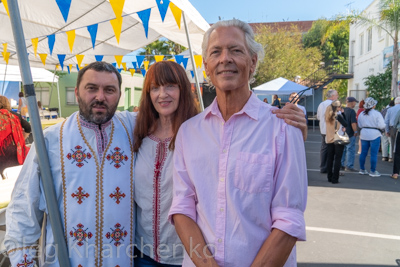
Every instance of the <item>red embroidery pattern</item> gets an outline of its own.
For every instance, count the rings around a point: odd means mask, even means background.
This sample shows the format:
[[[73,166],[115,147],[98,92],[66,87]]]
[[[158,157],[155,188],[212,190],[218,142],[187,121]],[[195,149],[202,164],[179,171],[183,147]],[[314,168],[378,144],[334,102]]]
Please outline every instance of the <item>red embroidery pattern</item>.
[[[34,260],[28,261],[27,258],[28,257],[27,254],[24,254],[23,258],[25,259],[16,265],[18,266],[16,267],[23,267],[21,266],[28,267],[33,267],[36,262]]]
[[[124,227],[121,228],[121,226],[118,222],[114,227],[116,228],[114,229],[110,228],[111,230],[111,234],[109,231],[106,235],[106,239],[111,239],[110,243],[114,241],[114,245],[118,247],[121,243],[120,241],[124,241],[123,237],[125,237],[128,235],[127,231],[124,231]]]
[[[113,194],[112,192],[109,196],[115,200],[116,200],[116,203],[119,204],[120,202],[120,198],[124,198],[126,196],[125,193],[120,192],[120,188],[118,187],[116,187],[116,192],[115,190]]]
[[[77,229],[74,227],[73,226],[74,231],[71,230],[70,232],[70,236],[75,238],[74,241],[77,240],[78,242],[78,246],[82,246],[84,244],[83,241],[85,241],[93,236],[91,232],[87,232],[88,228],[84,229],[82,228],[85,226],[79,223],[77,226],[79,228]]]
[[[86,199],[84,198],[88,198],[90,195],[83,190],[82,187],[79,187],[76,192],[71,194],[72,197],[78,200],[78,204],[80,204],[84,201],[81,201]]]
[[[121,167],[121,163],[124,164],[123,160],[124,161],[126,161],[128,160],[128,156],[124,155],[124,152],[120,152],[121,149],[119,147],[115,147],[114,150],[115,151],[110,151],[111,154],[108,154],[106,158],[110,161],[111,159],[111,164],[115,162],[114,167],[118,169],[119,168]]]
[[[82,150],[82,147],[78,145],[78,146],[75,147],[76,150],[71,149],[72,153],[68,153],[66,157],[70,160],[73,159],[72,164],[76,162],[77,162],[76,166],[77,166],[80,168],[85,165],[83,163],[83,162],[88,163],[87,159],[91,159],[92,155],[89,153],[85,153],[86,149]]]

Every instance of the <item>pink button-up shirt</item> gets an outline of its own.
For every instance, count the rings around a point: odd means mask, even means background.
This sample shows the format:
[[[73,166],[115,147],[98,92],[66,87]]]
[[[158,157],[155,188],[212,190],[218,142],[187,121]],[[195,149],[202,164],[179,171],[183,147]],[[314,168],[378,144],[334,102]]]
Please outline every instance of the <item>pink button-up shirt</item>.
[[[225,122],[215,100],[205,111],[184,123],[181,127],[176,139],[174,158],[174,186],[173,201],[168,218],[172,221],[172,214],[183,214],[194,220],[201,230],[208,246],[219,266],[250,266],[262,245],[275,227],[300,240],[305,240],[305,227],[304,214],[307,196],[307,175],[304,144],[300,130],[286,124],[271,112],[272,108],[269,104],[263,103],[253,93],[242,110],[234,114],[229,120]],[[296,253],[294,248],[285,266],[296,266]],[[194,266],[185,251],[183,266]]]

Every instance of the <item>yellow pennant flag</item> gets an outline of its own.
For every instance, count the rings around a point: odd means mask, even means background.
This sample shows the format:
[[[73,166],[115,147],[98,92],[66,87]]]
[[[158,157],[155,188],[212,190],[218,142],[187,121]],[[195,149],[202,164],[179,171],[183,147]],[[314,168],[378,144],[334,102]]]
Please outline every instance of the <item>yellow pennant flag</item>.
[[[39,41],[38,38],[33,38],[32,40],[31,38],[32,46],[34,50],[35,57],[37,57],[38,41]]]
[[[7,43],[3,43],[3,52],[7,52]]]
[[[114,56],[118,66],[120,69],[120,66],[122,62],[123,55],[116,55]]]
[[[126,62],[123,62],[122,65],[125,72],[127,69],[127,67]]]
[[[88,64],[83,65],[86,67]]]
[[[72,70],[73,65],[71,64],[69,64],[69,68],[71,72]]]
[[[196,68],[201,68],[202,66],[202,56],[200,55],[194,55],[195,65],[196,63]]]
[[[129,70],[131,74],[131,76],[133,76],[135,72],[135,69],[129,69]]]
[[[169,6],[178,26],[179,30],[181,26],[181,20],[182,10],[176,6],[176,5],[171,2],[170,1]]]
[[[111,5],[113,10],[116,17],[117,18],[121,17],[122,15],[124,4],[125,0],[109,0],[109,1]]]
[[[175,59],[174,58],[170,58],[169,60],[168,58],[168,61],[172,61],[175,62]]]
[[[45,66],[45,62],[47,57],[47,54],[43,54],[39,53],[39,56],[44,66]]]
[[[84,56],[85,55],[76,55],[77,63],[79,67],[81,67],[81,63],[82,63]]]
[[[118,45],[119,44],[120,36],[122,28],[123,17],[117,17],[116,19],[110,20],[110,22],[114,31],[115,36],[117,40]]]
[[[163,55],[155,55],[154,57],[156,62],[162,61],[164,57]]]
[[[149,63],[149,61],[145,61],[143,62],[145,70],[147,71],[149,66],[150,61]]]
[[[203,71],[203,76],[206,80],[207,76],[206,73],[207,72]]]
[[[71,53],[72,53],[74,43],[76,34],[75,35],[75,30],[70,30],[72,31],[68,31],[66,32],[69,46]]]
[[[4,59],[7,65],[8,65],[9,60],[10,52],[2,52],[3,56]]]
[[[56,69],[59,70],[60,69],[60,65],[58,64],[56,64]]]
[[[7,0],[4,0],[2,1],[6,10],[8,17],[10,17],[9,13]]]

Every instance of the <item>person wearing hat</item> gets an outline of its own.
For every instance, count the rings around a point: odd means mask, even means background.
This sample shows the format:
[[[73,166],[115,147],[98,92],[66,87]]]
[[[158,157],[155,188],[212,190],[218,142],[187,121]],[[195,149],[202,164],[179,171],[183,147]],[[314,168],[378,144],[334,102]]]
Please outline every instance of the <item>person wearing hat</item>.
[[[385,131],[387,136],[390,137],[391,143],[391,149],[392,153],[389,156],[389,162],[391,162],[393,157],[394,147],[397,131],[397,129],[395,123],[395,118],[397,114],[400,110],[400,97],[396,97],[395,100],[395,106],[392,106],[394,107],[388,109],[384,120],[386,125],[385,126]]]
[[[360,169],[359,174],[363,175],[368,174],[372,177],[378,177],[382,175],[376,170],[377,158],[380,145],[381,132],[385,127],[385,123],[383,117],[380,112],[376,111],[375,108],[377,101],[371,97],[368,97],[365,101],[364,107],[365,111],[361,112],[358,118],[358,125],[361,129],[360,134],[361,144],[362,148],[361,153],[359,160],[360,164]],[[370,159],[371,169],[369,174],[365,167],[365,162],[368,152],[369,148],[371,148],[371,152]]]
[[[393,161],[393,153],[392,149],[391,138],[386,135],[386,130],[383,134],[382,132],[381,141],[382,161]],[[384,119],[386,118],[387,111],[395,105],[394,103],[395,99],[391,99],[389,103],[385,108],[381,110],[381,113]]]
[[[350,96],[346,100],[346,106],[343,112],[347,123],[346,132],[350,139],[350,143],[344,147],[343,156],[342,154],[341,164],[342,168],[345,167],[345,171],[356,172],[358,171],[354,169],[355,149],[355,141],[358,134],[357,127],[356,113],[354,108],[359,101],[355,98]]]

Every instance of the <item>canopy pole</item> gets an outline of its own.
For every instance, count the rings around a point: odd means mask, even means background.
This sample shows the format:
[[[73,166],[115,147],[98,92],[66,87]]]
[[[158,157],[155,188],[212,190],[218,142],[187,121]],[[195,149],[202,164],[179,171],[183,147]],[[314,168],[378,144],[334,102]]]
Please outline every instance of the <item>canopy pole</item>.
[[[4,78],[2,88],[2,94],[3,96],[5,92],[4,89],[6,77],[8,64],[6,64]]]
[[[62,114],[60,100],[60,94],[59,85],[59,81],[57,81],[57,88],[58,98],[59,112],[59,117],[62,117]]]
[[[28,57],[21,19],[17,0],[8,0],[8,5],[12,29],[13,32],[21,75],[28,104],[28,109],[30,116],[34,141],[41,175],[42,182],[50,220],[55,242],[58,249],[57,254],[60,266],[65,267],[70,267],[70,265],[66,243],[62,227],[61,216],[57,204],[58,203],[55,192],[52,175],[50,170],[50,166],[41,125],[33,82]]]
[[[198,78],[197,71],[194,59],[193,51],[191,45],[191,43],[189,35],[188,28],[185,16],[185,12],[183,11],[182,10],[183,21],[185,26],[185,30],[188,43],[191,61],[195,79],[196,89],[199,101],[201,111],[205,110],[204,109],[204,106],[201,92]]]

